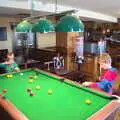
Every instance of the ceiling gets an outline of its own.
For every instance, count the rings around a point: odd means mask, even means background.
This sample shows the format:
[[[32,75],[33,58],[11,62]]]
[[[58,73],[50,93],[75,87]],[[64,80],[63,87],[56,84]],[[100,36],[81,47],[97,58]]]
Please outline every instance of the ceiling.
[[[29,17],[31,13],[30,12],[32,11],[25,9],[14,8],[4,7],[0,7],[0,15],[2,16],[15,17],[19,17],[24,18],[25,17]],[[49,14],[47,12],[39,11],[34,11],[34,15],[40,15],[38,14],[42,15]]]
[[[74,7],[80,9],[84,9],[92,11],[101,13],[117,17],[120,17],[120,0],[57,0],[57,1],[58,4],[63,5]],[[36,1],[42,1],[44,4],[49,2],[50,3],[55,3],[56,1],[56,0],[48,0],[50,1],[46,0],[33,0]],[[25,1],[27,0],[22,0]]]
[[[88,10],[101,13],[117,17],[120,17],[120,0],[68,0],[70,1],[66,0],[62,0],[61,4],[63,4],[75,7],[79,9],[79,8]],[[43,0],[46,1],[48,0]]]
[[[57,2],[57,4],[62,5],[73,7],[78,9],[82,9],[89,10],[95,12],[97,12],[108,15],[118,18],[120,18],[120,0],[57,0]],[[21,9],[4,7],[0,7],[0,14],[3,15],[8,15],[17,16],[21,15],[22,16],[21,14],[25,14],[27,17],[30,13],[30,11],[25,9]],[[39,1],[43,3],[43,4],[47,4],[48,2],[51,3],[55,3],[56,1],[56,0],[33,0],[35,1]],[[45,14],[45,12],[41,11],[34,11],[36,15],[37,14]],[[9,1],[31,1],[29,0],[6,0]],[[0,0],[1,2],[3,1],[1,0]]]

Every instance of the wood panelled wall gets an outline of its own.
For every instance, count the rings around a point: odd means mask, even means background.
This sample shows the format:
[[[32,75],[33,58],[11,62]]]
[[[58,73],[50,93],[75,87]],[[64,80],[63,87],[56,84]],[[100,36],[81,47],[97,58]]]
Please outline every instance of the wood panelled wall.
[[[92,29],[100,31],[109,29],[112,30],[120,30],[120,23],[105,23],[90,21],[83,21],[83,22],[85,26],[86,31],[87,29],[92,28]]]
[[[74,52],[74,39],[77,35],[78,36],[82,35],[80,36],[84,35],[81,33],[81,34],[78,32],[58,32],[56,35],[56,47],[61,48],[61,52],[65,53],[64,54],[65,63],[65,67],[66,69],[71,71],[75,70],[75,63],[76,62],[72,61],[72,56]]]

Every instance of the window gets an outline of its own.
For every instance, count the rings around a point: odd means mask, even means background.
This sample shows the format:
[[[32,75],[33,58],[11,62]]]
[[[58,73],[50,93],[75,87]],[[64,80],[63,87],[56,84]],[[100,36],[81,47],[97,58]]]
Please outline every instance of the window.
[[[0,41],[4,41],[7,40],[7,28],[5,27],[0,27]]]

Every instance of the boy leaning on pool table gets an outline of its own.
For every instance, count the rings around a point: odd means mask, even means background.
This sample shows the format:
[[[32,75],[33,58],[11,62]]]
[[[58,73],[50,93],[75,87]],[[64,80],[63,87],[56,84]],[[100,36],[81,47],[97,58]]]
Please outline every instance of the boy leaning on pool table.
[[[100,68],[104,69],[104,71],[99,78],[99,82],[85,82],[84,81],[83,86],[85,86],[93,88],[98,88],[108,93],[112,94],[113,84],[114,86],[114,81],[116,80],[117,74],[118,71],[114,68],[111,66],[112,61],[111,56],[107,53],[102,53],[104,54],[100,55],[99,60]]]
[[[7,54],[7,60],[5,62],[1,63],[0,64],[0,68],[4,68],[6,71],[7,72],[19,72],[20,70],[17,64],[14,60],[14,54],[11,52]]]

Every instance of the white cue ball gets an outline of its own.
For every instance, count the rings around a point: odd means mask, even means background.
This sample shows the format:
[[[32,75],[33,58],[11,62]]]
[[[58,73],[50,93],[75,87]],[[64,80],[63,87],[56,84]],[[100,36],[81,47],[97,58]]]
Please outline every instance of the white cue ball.
[[[23,76],[23,73],[20,73],[21,76]]]

